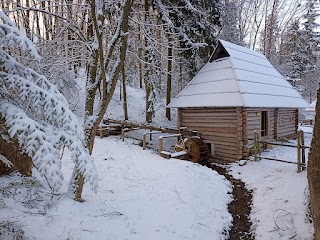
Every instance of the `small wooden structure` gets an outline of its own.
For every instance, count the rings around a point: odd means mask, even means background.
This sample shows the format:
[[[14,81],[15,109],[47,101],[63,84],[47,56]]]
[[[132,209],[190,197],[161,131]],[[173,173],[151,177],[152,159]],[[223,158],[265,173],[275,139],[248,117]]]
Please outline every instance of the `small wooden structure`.
[[[210,60],[187,86],[167,107],[178,108],[178,127],[186,127],[198,131],[199,136],[206,142],[212,155],[216,161],[231,162],[248,157],[249,153],[253,146],[254,131],[257,131],[262,139],[274,139],[289,138],[296,135],[298,123],[298,108],[308,108],[308,104],[300,95],[281,75],[262,54],[246,48],[224,41],[220,40]]]
[[[209,158],[209,154],[208,147],[204,141],[203,141],[198,137],[189,137],[191,138],[182,139],[178,142],[175,148],[175,152],[180,152],[184,151],[186,153],[183,159],[197,163],[205,163]]]
[[[99,126],[97,130],[96,135],[99,135],[100,137],[101,138],[109,136],[111,133],[111,135],[116,134],[121,134],[122,128],[122,124],[103,124]]]

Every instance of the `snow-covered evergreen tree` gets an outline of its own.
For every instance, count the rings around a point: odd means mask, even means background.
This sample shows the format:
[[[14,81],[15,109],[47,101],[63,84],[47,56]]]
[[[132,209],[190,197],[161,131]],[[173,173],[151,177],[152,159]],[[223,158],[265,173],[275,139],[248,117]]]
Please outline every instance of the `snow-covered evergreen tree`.
[[[220,21],[220,6],[217,0],[202,0],[198,1],[182,0],[175,1],[165,0],[156,0],[154,2],[156,9],[167,29],[170,29],[172,33],[176,36],[179,42],[180,51],[179,54],[185,61],[183,61],[189,65],[184,65],[184,72],[190,73],[185,77],[190,80],[194,75],[208,60],[213,51],[216,39],[217,31],[221,24]]]
[[[301,41],[301,31],[299,28],[299,21],[293,21],[288,28],[287,32],[284,34],[280,48],[280,54],[279,58],[280,66],[280,70],[282,74],[286,75],[293,85],[297,80],[301,78],[301,74],[304,63],[303,59],[305,55],[301,52],[303,48]]]
[[[47,179],[49,185],[53,191],[59,190],[63,181],[63,175],[61,168],[60,150],[65,146],[70,149],[75,165],[73,177],[70,183],[70,191],[75,192],[78,186],[74,183],[78,175],[82,175],[91,185],[93,190],[97,191],[97,172],[92,159],[84,144],[84,131],[76,116],[69,109],[67,101],[54,85],[47,80],[44,76],[18,62],[12,54],[18,48],[28,53],[36,59],[40,58],[33,44],[29,39],[22,35],[12,21],[0,10],[0,118],[3,119],[8,130],[9,137],[17,139],[23,151],[32,157],[34,166],[37,168],[41,175]]]
[[[305,57],[305,66],[303,70],[309,71],[312,70],[316,68],[317,60],[317,54],[320,49],[319,48],[320,41],[319,40],[319,34],[317,31],[318,26],[319,28],[319,24],[315,22],[317,21],[316,20],[319,15],[318,10],[319,12],[319,2],[315,0],[309,0],[306,4],[306,13],[303,17],[307,20],[303,23],[303,27],[302,32],[300,37],[301,39],[301,45],[303,46],[302,50]]]
[[[147,93],[146,99],[147,103],[147,107],[146,112],[147,112],[146,119],[147,122],[152,122],[152,118],[154,117],[155,113],[156,90],[156,86],[159,92],[159,85],[161,82],[161,76],[160,72],[161,66],[160,67],[161,61],[161,57],[159,53],[154,45],[153,39],[156,37],[154,31],[150,28],[151,23],[147,19],[145,33],[146,40],[145,59],[146,60],[145,77],[144,76]]]
[[[238,3],[236,0],[224,0],[224,2],[222,2],[222,7],[221,22],[222,28],[220,33],[218,37],[222,39],[233,43],[236,44],[244,46],[244,42],[241,40],[240,35],[241,37],[240,31],[238,27],[239,16]]]
[[[297,20],[293,21],[289,26],[287,32],[284,34],[280,48],[280,65],[279,69],[281,73],[287,76],[289,82],[296,87],[298,91],[311,102],[315,97],[317,86],[317,75],[319,74],[318,57],[320,41],[317,31],[318,25],[315,20],[319,16],[318,11],[318,3],[312,0],[306,2],[306,13],[304,14],[302,23]]]

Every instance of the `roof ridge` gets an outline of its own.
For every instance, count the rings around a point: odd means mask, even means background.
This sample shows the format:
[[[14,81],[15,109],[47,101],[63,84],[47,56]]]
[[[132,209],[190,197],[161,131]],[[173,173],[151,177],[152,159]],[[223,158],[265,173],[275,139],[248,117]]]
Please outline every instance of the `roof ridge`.
[[[263,54],[259,52],[249,48],[239,45],[233,43],[220,39],[218,40],[229,54],[231,57],[231,55],[227,49],[229,48],[233,50],[248,54],[258,57],[262,59],[269,60]],[[226,45],[230,45],[231,46],[226,46]]]

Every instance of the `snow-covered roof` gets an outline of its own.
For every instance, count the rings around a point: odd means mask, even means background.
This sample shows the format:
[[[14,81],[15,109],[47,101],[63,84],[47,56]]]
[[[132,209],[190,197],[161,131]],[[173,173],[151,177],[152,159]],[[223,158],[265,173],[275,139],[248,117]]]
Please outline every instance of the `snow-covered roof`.
[[[317,99],[313,101],[309,106],[309,107],[306,108],[305,111],[310,112],[315,112],[316,110]]]
[[[195,107],[268,107],[291,108],[307,108],[309,105],[302,97],[271,64],[263,54],[257,52],[244,47],[239,46],[223,40],[219,40],[219,43],[209,62],[205,65],[188,85],[171,102],[168,107],[172,108]]]

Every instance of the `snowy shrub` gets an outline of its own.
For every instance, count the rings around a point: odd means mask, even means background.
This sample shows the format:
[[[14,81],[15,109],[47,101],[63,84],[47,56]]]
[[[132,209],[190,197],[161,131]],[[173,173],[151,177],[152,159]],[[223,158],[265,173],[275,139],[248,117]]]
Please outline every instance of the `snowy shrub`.
[[[13,240],[25,240],[29,239],[25,237],[25,234],[23,230],[22,231],[22,226],[14,222],[8,221],[2,221],[4,222],[0,222],[0,239]]]
[[[97,191],[97,172],[93,160],[85,146],[84,141],[84,131],[76,116],[70,110],[67,101],[57,88],[42,75],[16,61],[14,57],[10,55],[8,49],[15,49],[18,47],[22,50],[29,53],[36,59],[40,58],[32,42],[20,33],[16,27],[4,13],[0,10],[0,103],[0,118],[4,119],[11,138],[17,138],[21,147],[33,160],[34,166],[39,170],[40,174],[46,178],[51,188],[55,191],[61,188],[63,180],[63,175],[61,169],[60,151],[65,145],[71,150],[73,159],[75,163],[75,167],[85,178],[91,185],[93,190]]]

